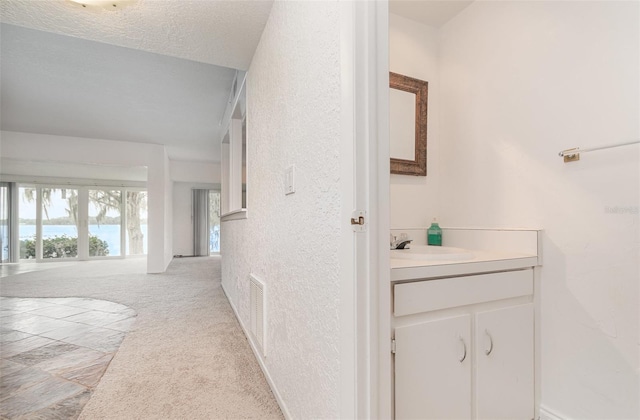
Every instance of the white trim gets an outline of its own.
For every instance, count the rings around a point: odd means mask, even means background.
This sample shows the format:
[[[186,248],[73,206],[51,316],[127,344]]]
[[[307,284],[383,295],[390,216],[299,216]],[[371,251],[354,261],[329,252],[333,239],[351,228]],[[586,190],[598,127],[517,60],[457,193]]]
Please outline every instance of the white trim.
[[[345,1],[339,4],[340,23],[341,113],[341,147],[340,152],[341,166],[341,200],[340,223],[342,234],[340,240],[340,297],[339,316],[340,322],[339,341],[340,345],[339,408],[340,418],[348,419],[359,418],[357,410],[359,397],[358,390],[357,362],[358,358],[356,343],[357,332],[356,303],[356,281],[354,243],[355,239],[350,224],[351,211],[355,209],[354,194],[354,181],[355,159],[354,153],[355,131],[355,106],[354,99],[357,76],[355,68],[356,46],[355,11],[355,2]]]
[[[345,165],[353,163],[353,170],[344,181],[343,204],[343,223],[349,224],[352,210],[366,212],[365,229],[361,232],[352,234],[349,225],[344,229],[351,233],[354,246],[342,251],[356,263],[344,264],[345,277],[350,267],[355,270],[350,278],[345,278],[340,295],[346,306],[353,303],[353,309],[341,308],[341,322],[347,322],[344,328],[353,332],[354,341],[343,337],[342,342],[351,353],[343,355],[343,379],[341,415],[345,418],[391,418],[391,389],[389,340],[390,332],[389,249],[388,245],[389,225],[389,171],[388,56],[388,1],[375,2],[352,2],[341,32],[343,66],[343,106],[347,106],[342,115],[345,120],[343,130],[345,148],[342,152]],[[348,380],[355,381],[355,415],[347,411],[351,392]],[[354,365],[344,365],[352,360]]]
[[[568,418],[567,417],[559,415],[560,414],[554,412],[543,406],[541,406],[540,409],[540,413],[539,420],[565,420]]]
[[[377,230],[371,240],[371,247],[377,250],[372,254],[371,269],[374,274],[371,279],[375,289],[372,295],[371,313],[378,317],[372,319],[372,329],[376,332],[377,346],[373,367],[377,373],[374,383],[376,394],[374,413],[376,418],[393,418],[393,383],[390,346],[391,335],[390,251],[388,243],[390,229],[389,184],[390,186],[389,113],[389,1],[374,2],[376,9],[376,19],[374,29],[375,46],[371,50],[379,52],[371,64],[375,70],[376,89],[371,95],[375,95],[376,107],[373,111],[376,133],[375,141],[376,147],[376,154],[370,157],[371,172],[376,179],[370,187],[374,194],[369,205],[376,209],[377,215],[376,226]]]
[[[263,360],[260,355],[260,352],[247,328],[242,321],[235,306],[230,298],[225,288],[224,283],[221,282],[221,286],[227,300],[232,309],[237,320],[242,329],[243,333],[250,345],[250,347],[265,377],[270,388],[273,393],[280,408],[286,420],[291,420],[293,419],[284,401],[266,367]]]
[[[19,187],[16,182],[11,190],[10,204],[11,202],[10,215],[11,224],[10,229],[10,240],[11,238],[10,251],[11,256],[10,263],[20,263],[20,249],[19,226]]]
[[[236,74],[231,86],[237,85],[235,92],[231,89],[230,95],[226,109],[220,124],[222,134],[220,140],[221,143],[223,143],[234,113],[239,103],[242,107],[246,105],[239,102],[246,100],[245,89],[248,71],[244,71],[236,70]]]
[[[77,188],[77,230],[78,234],[76,239],[77,243],[77,254],[79,261],[88,260],[90,252],[89,223],[89,189],[85,187]]]
[[[221,223],[224,222],[238,220],[246,219],[248,218],[247,209],[238,209],[240,210],[236,210],[228,212],[220,216],[220,219]]]
[[[146,181],[140,181],[115,180],[97,179],[74,178],[56,177],[29,176],[5,174],[1,174],[2,182],[15,182],[22,185],[44,185],[42,186],[54,185],[59,187],[64,186],[68,187],[72,186],[83,187],[99,187],[140,188],[146,189]]]
[[[42,222],[43,214],[42,207],[43,209],[42,196],[42,187],[38,186],[36,188],[36,248],[36,261],[40,261],[43,260],[43,233]],[[18,213],[19,218],[20,213]],[[20,188],[20,185],[17,187]]]

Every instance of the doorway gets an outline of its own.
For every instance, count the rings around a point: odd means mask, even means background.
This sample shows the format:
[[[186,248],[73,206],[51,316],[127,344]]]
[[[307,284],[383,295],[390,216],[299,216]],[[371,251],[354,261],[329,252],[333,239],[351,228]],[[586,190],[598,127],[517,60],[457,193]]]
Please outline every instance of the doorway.
[[[209,190],[209,214],[208,218],[209,230],[209,254],[216,254],[220,253],[220,191],[216,190]]]
[[[219,190],[199,189],[192,189],[192,209],[193,231],[193,256],[205,256],[220,253],[220,206],[221,196]]]
[[[11,226],[10,222],[11,206],[10,198],[11,196],[9,183],[3,182],[0,185],[0,246],[1,258],[0,263],[7,263],[11,261],[11,256],[10,252],[11,248]]]

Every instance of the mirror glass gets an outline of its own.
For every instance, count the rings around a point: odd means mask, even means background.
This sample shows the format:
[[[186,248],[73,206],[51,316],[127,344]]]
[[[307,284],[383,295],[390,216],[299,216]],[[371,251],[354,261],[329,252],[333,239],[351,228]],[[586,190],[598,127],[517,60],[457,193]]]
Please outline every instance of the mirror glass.
[[[420,176],[426,176],[427,126],[428,82],[395,73],[390,72],[390,94],[389,98],[390,112],[390,154],[391,158],[390,169],[392,174],[398,174]]]
[[[390,143],[390,156],[397,159],[414,160],[415,156],[415,94],[412,93],[390,88],[390,137],[392,140]]]

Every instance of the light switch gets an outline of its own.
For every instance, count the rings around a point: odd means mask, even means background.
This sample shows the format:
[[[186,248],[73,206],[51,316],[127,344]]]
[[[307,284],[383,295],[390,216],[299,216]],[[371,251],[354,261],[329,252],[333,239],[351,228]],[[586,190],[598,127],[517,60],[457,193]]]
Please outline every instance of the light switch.
[[[287,195],[295,193],[295,165],[291,165],[286,169],[285,174],[285,195]]]

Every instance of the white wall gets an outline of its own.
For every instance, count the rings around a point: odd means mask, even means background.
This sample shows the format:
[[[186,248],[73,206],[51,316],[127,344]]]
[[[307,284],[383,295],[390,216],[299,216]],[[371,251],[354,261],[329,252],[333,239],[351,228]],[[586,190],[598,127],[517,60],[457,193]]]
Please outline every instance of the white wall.
[[[69,178],[80,179],[88,181],[92,180],[109,181],[109,184],[120,184],[128,186],[142,186],[146,183],[147,177],[147,168],[142,166],[100,165],[95,165],[79,163],[39,162],[0,158],[0,174],[8,174],[28,180],[31,179],[37,180],[37,174],[45,175],[48,178],[56,178],[69,180]]]
[[[173,184],[173,212],[174,218],[173,227],[174,231],[173,238],[173,249],[174,255],[178,255],[189,256],[193,255],[193,225],[192,202],[192,183],[185,183],[177,182]]]
[[[251,272],[266,283],[267,355],[262,361],[286,412],[293,418],[339,418],[340,388],[340,257],[338,251],[341,245],[340,217],[341,207],[340,128],[340,19],[337,2],[275,2],[249,71],[247,85],[248,219],[222,222],[222,273],[223,285],[243,324],[249,326],[249,301],[248,277]],[[290,163],[296,166],[296,193],[287,197],[284,193],[284,173]]]
[[[541,282],[542,406],[566,418],[640,418],[639,355],[639,200],[640,176],[639,145],[583,154],[581,161],[565,164],[557,155],[560,150],[577,146],[596,146],[640,138],[639,2],[574,2],[558,1],[554,2],[475,2],[442,28],[440,49],[441,99],[440,151],[442,219],[446,225],[503,227],[544,227],[544,257]]]
[[[148,211],[148,255],[147,270],[151,273],[163,273],[171,260],[172,255],[171,238],[172,234],[171,203],[171,181],[169,177],[169,161],[164,147],[151,144],[135,143],[83,138],[69,137],[2,131],[0,135],[1,143],[0,147],[1,157],[13,161],[30,161],[48,163],[40,169],[50,168],[49,161],[57,164],[108,165],[138,167],[143,166],[147,167]],[[33,176],[47,176],[47,173],[37,173]]]
[[[171,261],[173,256],[173,229],[172,225],[173,221],[173,198],[172,200],[173,185],[170,174],[170,163],[166,148],[162,146],[162,155],[163,171],[162,175],[164,191],[163,198],[164,213],[163,211],[164,221],[163,229],[164,237],[163,246],[165,267],[159,272],[164,272]],[[149,235],[149,242],[155,238],[151,235]],[[151,244],[148,243],[149,250],[151,250]],[[151,194],[149,191],[148,196],[151,200]],[[148,186],[150,184],[148,179]]]
[[[188,256],[193,255],[193,238],[192,189],[220,189],[220,181],[221,175],[220,164],[214,163],[199,162],[177,161],[171,160],[171,178],[173,182],[173,206],[172,210],[173,222],[173,254]]]
[[[175,182],[184,182],[198,184],[220,184],[221,170],[219,162],[218,163],[183,161],[171,160],[170,163],[171,179]]]
[[[434,217],[439,217],[440,204],[439,185],[439,145],[441,141],[438,130],[439,87],[437,29],[394,14],[390,14],[389,29],[390,55],[390,71],[429,82],[428,89],[427,169],[427,177],[391,174],[390,195],[391,229],[397,229],[427,226]]]

